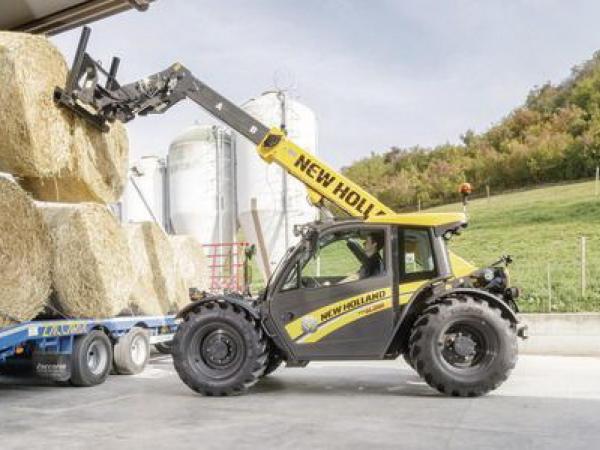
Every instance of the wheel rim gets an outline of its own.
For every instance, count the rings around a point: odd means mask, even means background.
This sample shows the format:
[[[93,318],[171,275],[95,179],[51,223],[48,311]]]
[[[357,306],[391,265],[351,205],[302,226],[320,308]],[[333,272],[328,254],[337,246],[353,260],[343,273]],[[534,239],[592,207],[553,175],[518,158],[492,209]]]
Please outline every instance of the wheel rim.
[[[87,366],[91,373],[95,375],[99,375],[103,373],[106,368],[107,363],[108,359],[108,351],[104,345],[97,341],[94,341],[89,345],[86,357]]]
[[[139,336],[135,336],[131,343],[131,349],[130,347],[131,354],[131,358],[133,363],[138,366],[143,365],[147,357],[148,351],[147,347],[146,342],[143,336],[137,335]]]
[[[447,325],[440,335],[437,344],[441,358],[445,365],[452,370],[466,373],[480,370],[488,366],[494,359],[498,352],[499,339],[495,331],[486,321],[479,319],[459,319]]]
[[[190,343],[190,349],[193,351],[188,352],[190,365],[197,371],[208,377],[215,379],[221,379],[226,378],[236,373],[243,364],[246,353],[246,346],[241,334],[236,329],[225,323],[215,323],[197,330]]]

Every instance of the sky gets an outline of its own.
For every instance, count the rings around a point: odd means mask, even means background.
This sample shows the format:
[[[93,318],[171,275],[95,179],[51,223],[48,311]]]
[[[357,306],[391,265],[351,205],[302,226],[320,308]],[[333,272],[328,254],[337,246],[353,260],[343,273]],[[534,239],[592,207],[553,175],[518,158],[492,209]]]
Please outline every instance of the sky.
[[[420,0],[157,0],[146,13],[131,11],[92,24],[92,35],[88,52],[108,66],[113,54],[122,58],[118,79],[123,85],[162,70],[177,61],[188,67],[198,78],[238,104],[276,86],[290,88],[290,94],[311,108],[318,118],[318,152],[323,159],[338,169],[374,152],[384,152],[392,146],[406,147],[456,143],[467,129],[484,131],[524,101],[531,88],[549,81],[556,83],[568,76],[572,67],[591,57],[600,47],[600,2],[593,0]],[[193,122],[216,123],[192,102],[182,102],[164,115],[139,118],[128,124],[132,158],[153,154],[165,155],[172,140]],[[75,49],[80,29],[51,38],[70,61]]]

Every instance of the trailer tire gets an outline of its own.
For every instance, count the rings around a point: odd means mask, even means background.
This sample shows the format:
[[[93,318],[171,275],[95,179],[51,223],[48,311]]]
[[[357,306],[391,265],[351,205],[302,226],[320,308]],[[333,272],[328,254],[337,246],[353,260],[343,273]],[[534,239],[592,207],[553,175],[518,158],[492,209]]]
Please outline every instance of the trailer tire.
[[[105,381],[109,374],[111,369],[113,356],[111,343],[107,335],[103,331],[95,330],[85,335],[76,336],[72,356],[71,376],[70,381],[73,386],[82,387],[88,387],[101,384]]]
[[[169,342],[163,342],[154,344],[155,349],[161,354],[170,355],[172,351],[172,341],[167,341]]]
[[[173,341],[172,354],[175,368],[182,381],[193,390],[206,396],[218,396],[239,395],[255,384],[264,372],[268,359],[267,341],[259,322],[252,317],[242,308],[227,302],[220,303],[212,302],[200,306],[185,317],[185,321],[179,325]]]
[[[133,327],[129,332],[120,338],[114,347],[114,367],[117,374],[124,375],[134,375],[143,371],[147,364],[150,356],[150,343],[148,333],[144,328],[138,327]]]
[[[517,358],[517,342],[516,329],[507,318],[503,317],[500,309],[489,303],[485,299],[464,295],[443,298],[440,302],[428,307],[416,321],[412,329],[409,342],[410,356],[418,373],[429,385],[443,394],[461,397],[470,397],[481,396],[496,388],[505,381],[516,364]]]

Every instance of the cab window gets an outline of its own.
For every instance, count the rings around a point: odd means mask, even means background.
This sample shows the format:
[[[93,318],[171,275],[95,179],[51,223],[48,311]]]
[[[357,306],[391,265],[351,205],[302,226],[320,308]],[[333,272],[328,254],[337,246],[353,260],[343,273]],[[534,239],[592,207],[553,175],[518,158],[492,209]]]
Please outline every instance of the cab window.
[[[319,238],[312,254],[305,252],[292,270],[288,275],[282,290],[287,290],[299,287],[309,288],[336,285],[384,275],[386,271],[385,258],[385,231],[381,229],[367,229],[363,228],[326,233]]]
[[[417,279],[430,277],[435,270],[435,266],[432,248],[432,244],[429,230],[409,229],[401,230],[400,248],[400,264],[402,268],[402,275],[406,278]]]

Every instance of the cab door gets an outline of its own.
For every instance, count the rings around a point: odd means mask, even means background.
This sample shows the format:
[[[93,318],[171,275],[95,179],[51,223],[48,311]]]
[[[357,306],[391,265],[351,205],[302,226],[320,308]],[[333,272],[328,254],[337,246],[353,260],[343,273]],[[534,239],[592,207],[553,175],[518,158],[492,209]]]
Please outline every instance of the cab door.
[[[299,249],[294,258],[279,278],[269,301],[271,316],[295,358],[301,360],[341,358],[368,358],[379,357],[385,350],[385,346],[394,325],[393,295],[398,295],[394,287],[394,274],[390,249],[396,246],[396,235],[392,235],[390,226],[355,224],[338,225],[321,232],[313,249]],[[365,240],[379,240],[377,255],[365,252]]]

